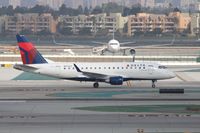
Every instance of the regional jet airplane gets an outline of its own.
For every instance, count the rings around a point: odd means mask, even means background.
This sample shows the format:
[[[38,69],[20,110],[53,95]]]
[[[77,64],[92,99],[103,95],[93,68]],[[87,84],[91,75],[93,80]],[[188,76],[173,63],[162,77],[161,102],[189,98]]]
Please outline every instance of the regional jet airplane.
[[[58,63],[50,62],[41,55],[34,46],[25,36],[21,35],[16,35],[17,39],[23,64],[18,64],[14,65],[14,68],[20,70],[24,71],[38,74],[45,75],[61,79],[69,80],[82,81],[94,82],[93,87],[98,88],[99,86],[99,82],[104,82],[113,85],[123,85],[123,81],[124,82],[131,80],[152,80],[152,87],[155,88],[155,81],[160,80],[174,78],[175,74],[166,68],[165,66],[153,63],[141,62],[135,63],[137,62],[127,62],[109,63],[103,62],[99,63],[95,62],[96,63],[81,62],[75,63],[71,62],[67,63]]]

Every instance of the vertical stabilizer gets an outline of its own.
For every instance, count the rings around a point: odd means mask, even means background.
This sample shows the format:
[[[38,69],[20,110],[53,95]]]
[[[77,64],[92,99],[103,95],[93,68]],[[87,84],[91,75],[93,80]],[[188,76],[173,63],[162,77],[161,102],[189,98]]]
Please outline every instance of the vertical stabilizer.
[[[21,35],[17,34],[19,35],[16,35],[16,37],[17,39],[20,52],[22,61],[23,61],[23,64],[43,64],[48,62],[44,59],[44,58],[37,50],[35,47],[25,36]]]

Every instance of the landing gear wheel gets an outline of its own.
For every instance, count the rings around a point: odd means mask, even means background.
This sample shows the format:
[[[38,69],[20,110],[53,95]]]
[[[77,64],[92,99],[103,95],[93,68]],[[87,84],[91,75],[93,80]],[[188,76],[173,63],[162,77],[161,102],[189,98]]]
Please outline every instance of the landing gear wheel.
[[[158,82],[156,80],[152,80],[152,88],[156,88],[155,82]]]
[[[131,49],[130,52],[131,55],[135,55],[136,52],[135,49]]]
[[[101,53],[101,55],[104,55],[104,52],[106,51],[102,50]]]
[[[155,88],[156,87],[155,84],[152,84],[152,88]]]
[[[99,87],[99,83],[97,82],[93,84],[94,89],[95,88],[98,88]]]
[[[123,56],[127,55],[126,54],[126,50],[123,50]]]

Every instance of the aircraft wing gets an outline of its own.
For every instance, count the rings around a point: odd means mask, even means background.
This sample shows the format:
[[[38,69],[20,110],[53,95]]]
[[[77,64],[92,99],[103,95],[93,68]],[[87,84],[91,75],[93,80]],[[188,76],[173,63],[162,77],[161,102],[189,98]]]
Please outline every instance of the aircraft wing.
[[[92,43],[104,45],[107,45],[107,43],[103,42],[92,41]]]
[[[111,76],[107,75],[96,73],[89,72],[81,71],[77,65],[75,63],[74,65],[78,73],[79,72],[83,74],[83,75],[89,78],[102,79],[107,79]]]
[[[169,46],[174,45],[172,44],[156,44],[152,45],[143,45],[139,46],[141,45],[137,46],[133,46],[133,48],[149,48],[156,47]],[[123,47],[122,46],[122,48],[123,48]]]
[[[126,50],[133,49],[131,47],[120,47],[120,50]]]
[[[135,44],[137,42],[122,42],[124,43],[120,43],[120,45],[124,45],[131,44]]]
[[[154,47],[158,47],[162,46],[160,47],[165,46],[169,46],[173,45],[176,39],[176,35],[174,35],[170,43],[165,44],[161,44],[155,45],[157,44],[151,45],[146,45],[138,46],[134,46],[134,48],[149,48]]]
[[[53,42],[55,45],[66,46],[74,46],[76,44],[64,43],[60,43],[56,42],[55,38],[56,37],[52,36]]]
[[[97,53],[102,51],[106,49],[106,46],[101,46],[103,47],[94,47],[93,49],[93,53]]]
[[[99,42],[93,41],[93,43],[99,44],[103,45],[99,47],[94,47],[92,50],[93,53],[96,53],[104,51],[106,48],[107,43],[101,42]]]

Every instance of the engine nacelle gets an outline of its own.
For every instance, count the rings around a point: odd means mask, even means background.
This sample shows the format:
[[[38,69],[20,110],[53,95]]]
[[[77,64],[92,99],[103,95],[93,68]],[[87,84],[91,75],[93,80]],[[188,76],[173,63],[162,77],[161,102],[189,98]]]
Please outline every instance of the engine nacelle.
[[[109,79],[109,83],[112,85],[122,85],[123,83],[123,77],[119,76],[117,77],[110,77]]]
[[[131,55],[135,55],[136,53],[135,49],[130,49],[130,53]]]

